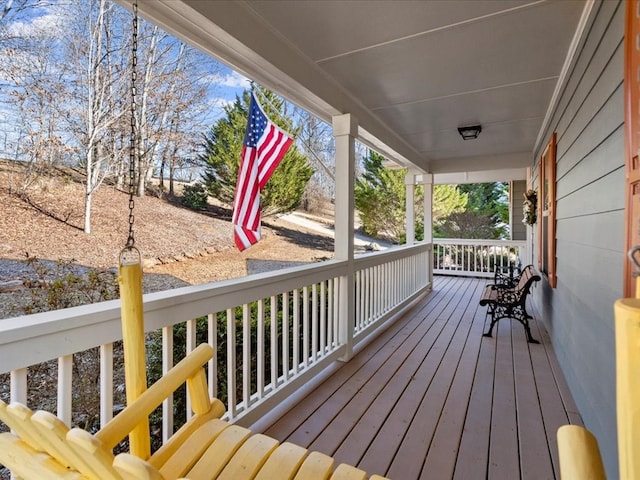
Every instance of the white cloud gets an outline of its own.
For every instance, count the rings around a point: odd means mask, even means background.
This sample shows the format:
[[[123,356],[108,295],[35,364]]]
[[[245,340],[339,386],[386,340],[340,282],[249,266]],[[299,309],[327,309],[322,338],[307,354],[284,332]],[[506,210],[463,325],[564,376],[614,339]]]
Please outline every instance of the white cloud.
[[[207,102],[209,103],[211,107],[218,108],[222,109],[223,108],[234,103],[236,99],[231,99],[219,97],[216,97],[211,99]]]
[[[207,100],[207,113],[206,117],[208,122],[213,122],[218,119],[225,115],[224,108],[225,107],[232,104],[236,99],[230,99],[219,97],[212,97]]]
[[[210,77],[210,82],[221,86],[235,88],[250,89],[250,79],[232,70],[230,73],[223,75],[219,74],[215,74]]]
[[[62,21],[60,12],[48,11],[40,16],[29,19],[29,21],[18,21],[14,22],[8,26],[8,31],[10,35],[26,38],[35,37],[49,37],[54,38],[59,36],[63,33],[60,27]]]

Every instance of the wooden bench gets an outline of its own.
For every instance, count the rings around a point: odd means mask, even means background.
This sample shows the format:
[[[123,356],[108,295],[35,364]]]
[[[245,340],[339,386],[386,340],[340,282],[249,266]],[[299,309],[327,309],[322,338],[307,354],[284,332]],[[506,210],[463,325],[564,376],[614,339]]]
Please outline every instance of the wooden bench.
[[[504,285],[508,287],[515,287],[517,284],[523,271],[521,263],[515,265],[511,262],[507,268],[497,266],[495,267],[494,276],[494,285]]]
[[[191,479],[266,480],[367,480],[367,472],[342,463],[336,467],[334,458],[318,452],[310,452],[299,446],[286,442],[281,444],[276,440],[222,420],[225,409],[220,400],[209,397],[205,366],[214,355],[214,349],[209,344],[201,344],[148,389],[146,383],[141,261],[137,249],[131,248],[122,251],[119,275],[123,329],[123,342],[127,406],[95,434],[76,428],[71,429],[53,414],[43,411],[33,412],[22,404],[0,402],[0,418],[13,432],[0,433],[0,463],[11,470],[12,474],[26,480],[74,479],[83,480],[157,480]],[[186,382],[193,416],[154,453],[150,449],[149,415],[167,398]],[[128,436],[129,453],[113,454],[114,449]],[[381,476],[373,475],[371,479],[383,480]],[[128,261],[133,251],[135,262]]]
[[[513,287],[503,284],[491,284],[486,286],[484,290],[479,305],[488,307],[487,314],[492,316],[489,330],[483,335],[491,338],[494,325],[502,318],[511,318],[520,322],[524,327],[527,337],[528,342],[533,343],[540,343],[534,339],[530,331],[529,320],[533,318],[526,310],[526,300],[532,285],[536,282],[540,281],[540,277],[532,266],[528,265],[523,269],[517,284]]]

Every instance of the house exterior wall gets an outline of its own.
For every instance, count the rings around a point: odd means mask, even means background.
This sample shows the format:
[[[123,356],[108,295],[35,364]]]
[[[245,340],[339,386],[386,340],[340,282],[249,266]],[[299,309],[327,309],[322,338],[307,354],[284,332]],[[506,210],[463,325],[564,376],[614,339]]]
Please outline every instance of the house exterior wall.
[[[524,198],[523,196],[526,190],[526,181],[522,180],[523,181],[512,181],[510,186],[511,218],[511,240],[526,240],[526,227],[523,221],[524,216],[523,207]]]
[[[534,302],[545,323],[561,366],[586,427],[597,437],[609,478],[618,478],[616,425],[615,348],[613,321],[613,302],[623,296],[623,279],[625,204],[623,76],[624,3],[616,1],[596,2],[584,40],[576,53],[577,58],[564,86],[534,163],[534,183],[539,192],[539,158],[553,131],[557,132],[556,179],[556,256],[557,288],[552,289],[545,280],[534,291]],[[534,227],[534,265],[538,262],[538,232]]]

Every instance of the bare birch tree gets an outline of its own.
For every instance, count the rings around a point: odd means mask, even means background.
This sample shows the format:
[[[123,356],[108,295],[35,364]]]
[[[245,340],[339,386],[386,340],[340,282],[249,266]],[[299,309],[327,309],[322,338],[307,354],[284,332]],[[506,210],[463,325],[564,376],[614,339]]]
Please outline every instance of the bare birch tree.
[[[165,168],[169,168],[171,186],[175,169],[185,161],[186,152],[192,152],[195,145],[199,143],[199,133],[205,129],[206,97],[212,89],[205,80],[214,76],[220,69],[220,65],[176,39],[162,32],[156,27],[147,27],[139,42],[139,54],[141,55],[144,72],[139,90],[141,94],[140,111],[138,120],[140,136],[137,195],[142,197],[145,193],[146,185],[156,170],[162,179]]]
[[[110,155],[114,152],[107,142],[111,128],[117,125],[124,113],[122,106],[115,99],[123,96],[126,91],[126,76],[121,74],[122,65],[114,65],[114,55],[121,59],[127,50],[122,36],[115,38],[114,5],[107,0],[91,0],[87,6],[86,1],[71,5],[67,11],[69,20],[65,46],[67,64],[72,72],[64,101],[70,132],[79,148],[80,162],[85,171],[84,228],[85,233],[91,233],[91,216],[92,196],[95,191],[111,173],[115,163]],[[77,11],[84,11],[85,15],[77,15]]]
[[[5,124],[5,155],[11,152],[10,158],[27,162],[27,168],[18,192],[28,197],[28,189],[43,172],[62,161],[69,152],[62,139],[62,132],[59,126],[58,96],[64,72],[56,62],[57,39],[53,31],[58,25],[58,18],[52,15],[38,17],[29,25],[23,21],[38,4],[34,1],[19,0],[5,4],[0,21],[0,68],[3,84],[1,102]]]

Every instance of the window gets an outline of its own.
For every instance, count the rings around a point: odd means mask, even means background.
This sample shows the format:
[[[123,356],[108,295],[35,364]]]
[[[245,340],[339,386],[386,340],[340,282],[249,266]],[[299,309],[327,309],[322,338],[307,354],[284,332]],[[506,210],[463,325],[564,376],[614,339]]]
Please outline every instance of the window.
[[[555,195],[556,145],[556,133],[554,132],[540,159],[540,170],[539,183],[540,187],[539,204],[539,223],[538,232],[539,244],[538,257],[539,269],[547,278],[549,285],[554,288],[556,287],[556,236]]]

